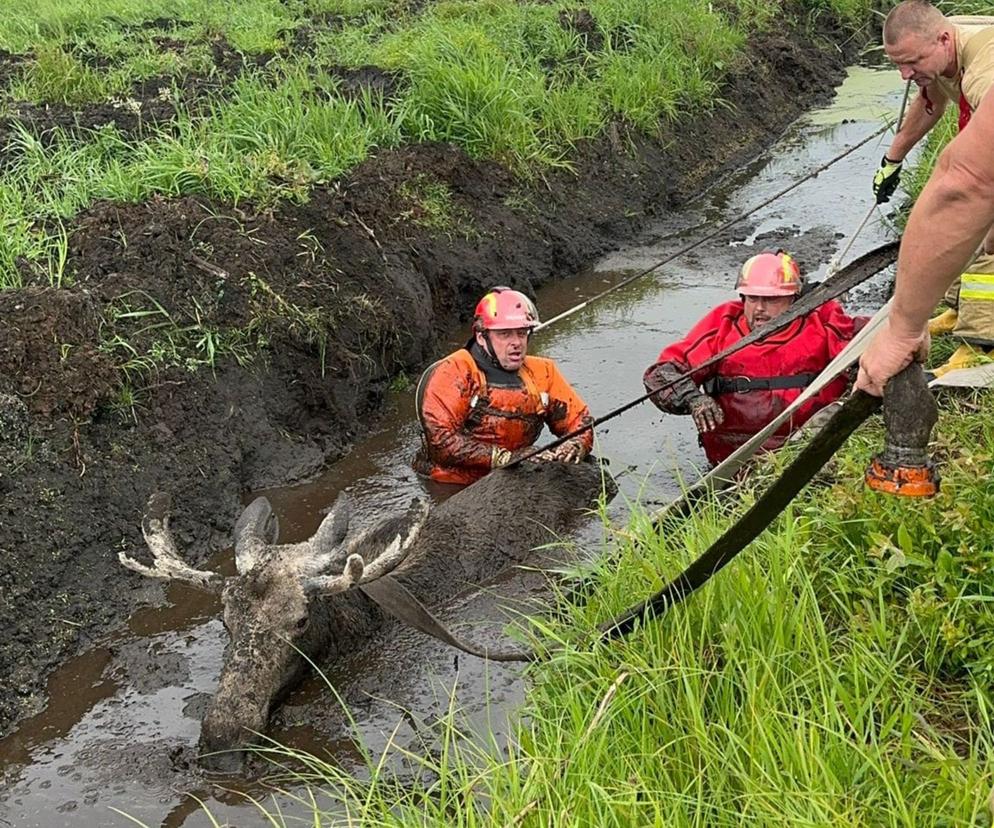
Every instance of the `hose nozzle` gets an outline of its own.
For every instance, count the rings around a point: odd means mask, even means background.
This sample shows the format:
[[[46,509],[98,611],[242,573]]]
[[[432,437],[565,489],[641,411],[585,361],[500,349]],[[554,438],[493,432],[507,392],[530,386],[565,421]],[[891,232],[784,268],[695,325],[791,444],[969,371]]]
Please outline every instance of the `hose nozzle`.
[[[931,431],[938,418],[938,407],[929,389],[921,365],[913,363],[887,382],[884,391],[883,406],[886,440],[884,450],[871,461],[865,476],[866,484],[874,490],[907,497],[931,497],[939,491],[940,477],[927,452]]]

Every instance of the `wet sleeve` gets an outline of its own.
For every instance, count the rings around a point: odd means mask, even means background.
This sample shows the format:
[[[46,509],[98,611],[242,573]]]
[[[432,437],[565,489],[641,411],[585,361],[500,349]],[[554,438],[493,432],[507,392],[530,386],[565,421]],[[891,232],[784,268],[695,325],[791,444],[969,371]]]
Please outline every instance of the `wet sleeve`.
[[[551,431],[558,437],[571,432],[591,422],[592,418],[588,406],[562,375],[554,363],[549,362],[547,389],[549,400],[547,411],[547,423]],[[589,453],[593,446],[593,429],[589,429],[577,436]]]
[[[681,415],[690,413],[690,403],[702,393],[690,378],[677,366],[669,362],[651,365],[643,375],[643,383],[647,392],[656,392],[650,399],[655,406],[666,413]]]
[[[421,404],[420,417],[429,456],[436,463],[447,466],[490,470],[493,445],[474,438],[466,428],[466,422],[471,409],[471,399],[478,390],[469,375],[451,360],[444,360],[436,365],[426,383]]]
[[[728,306],[718,306],[696,323],[686,337],[664,348],[655,362],[647,368],[643,375],[643,383],[647,391],[651,391],[656,387],[669,381],[672,370],[688,375],[687,381],[664,389],[651,398],[653,403],[662,410],[678,414],[687,413],[687,401],[697,393],[697,388],[714,374],[715,366],[694,373],[694,367],[704,362],[720,351],[719,337],[722,321],[728,314]]]
[[[854,318],[846,314],[838,303],[833,300],[822,305],[819,309],[819,317],[825,331],[827,356],[829,360],[834,359],[851,341],[857,330],[861,329],[868,320],[867,316]]]

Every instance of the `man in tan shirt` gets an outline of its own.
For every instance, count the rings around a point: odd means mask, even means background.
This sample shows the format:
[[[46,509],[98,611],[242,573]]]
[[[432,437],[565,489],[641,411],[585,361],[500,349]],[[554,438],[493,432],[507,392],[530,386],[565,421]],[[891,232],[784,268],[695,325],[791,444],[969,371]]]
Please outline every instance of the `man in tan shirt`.
[[[921,91],[911,104],[901,128],[895,136],[874,178],[874,192],[879,203],[887,201],[896,188],[903,159],[940,119],[950,102],[959,109],[959,130],[965,129],[980,101],[994,82],[994,17],[946,16],[925,0],[903,0],[889,13],[883,28],[884,50],[899,70],[903,79],[914,81]],[[936,373],[971,364],[983,350],[994,348],[994,231],[992,227],[966,270],[945,296],[952,308],[929,322],[929,331],[934,334],[950,332],[965,342]]]

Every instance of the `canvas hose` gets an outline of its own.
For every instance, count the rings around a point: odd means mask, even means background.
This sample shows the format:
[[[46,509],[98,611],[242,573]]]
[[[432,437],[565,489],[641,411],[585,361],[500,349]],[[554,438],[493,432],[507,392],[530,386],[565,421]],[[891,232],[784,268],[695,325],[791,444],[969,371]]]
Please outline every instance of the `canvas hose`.
[[[698,589],[763,532],[835,453],[856,428],[880,407],[882,399],[857,390],[807,445],[746,513],[703,553],[676,577],[655,594],[598,627],[604,638],[614,638],[630,633],[638,621],[650,615],[659,615]]]

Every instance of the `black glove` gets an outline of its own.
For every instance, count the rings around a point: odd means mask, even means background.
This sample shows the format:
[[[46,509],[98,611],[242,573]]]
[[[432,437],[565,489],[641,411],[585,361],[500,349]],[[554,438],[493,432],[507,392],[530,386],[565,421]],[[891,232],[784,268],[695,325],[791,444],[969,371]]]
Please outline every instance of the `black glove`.
[[[877,204],[887,203],[894,193],[899,183],[902,166],[902,161],[892,161],[884,154],[880,166],[873,177],[873,191]]]
[[[690,412],[696,427],[700,433],[706,433],[714,430],[723,423],[724,415],[720,406],[712,397],[699,393],[689,404]]]

